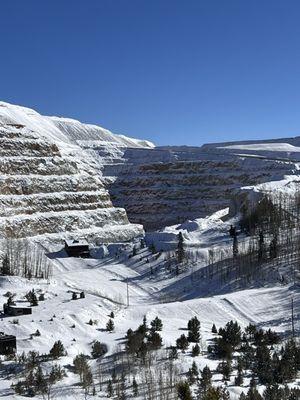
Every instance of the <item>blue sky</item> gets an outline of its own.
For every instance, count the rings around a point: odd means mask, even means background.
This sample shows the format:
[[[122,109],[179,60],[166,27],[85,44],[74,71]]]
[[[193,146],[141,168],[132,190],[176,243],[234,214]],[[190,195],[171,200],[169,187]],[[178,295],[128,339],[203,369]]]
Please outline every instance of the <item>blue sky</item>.
[[[115,132],[151,140],[158,144],[178,144],[199,145],[210,142],[300,135],[300,1],[192,0],[25,0],[1,1],[0,28],[0,99],[34,108],[45,114],[66,116],[101,125]]]

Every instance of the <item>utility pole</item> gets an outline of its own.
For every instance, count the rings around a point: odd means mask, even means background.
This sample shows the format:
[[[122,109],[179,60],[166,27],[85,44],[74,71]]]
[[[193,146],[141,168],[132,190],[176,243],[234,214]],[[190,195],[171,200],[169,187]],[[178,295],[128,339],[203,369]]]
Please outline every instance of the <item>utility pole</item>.
[[[129,307],[129,287],[128,278],[126,279],[127,289],[127,307]]]
[[[292,336],[294,340],[295,334],[294,319],[294,300],[292,296],[291,305],[291,310],[292,316],[291,314],[292,330]]]

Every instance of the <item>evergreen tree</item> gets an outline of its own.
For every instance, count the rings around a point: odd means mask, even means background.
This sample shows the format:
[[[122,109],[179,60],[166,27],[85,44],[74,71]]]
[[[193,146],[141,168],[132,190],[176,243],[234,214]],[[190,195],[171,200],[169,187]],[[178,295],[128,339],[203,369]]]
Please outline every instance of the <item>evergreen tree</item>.
[[[107,397],[109,397],[109,398],[113,396],[114,393],[113,389],[113,385],[111,379],[109,379],[107,385]]]
[[[194,360],[191,369],[190,367],[187,373],[188,381],[191,385],[195,383],[198,378],[199,374],[198,368],[197,365]]]
[[[201,399],[201,395],[206,392],[211,385],[212,374],[210,368],[207,366],[205,366],[202,371],[201,374],[199,385],[199,389],[198,394],[200,397]]]
[[[169,358],[170,360],[174,360],[178,358],[178,355],[177,348],[174,346],[173,345],[170,349],[169,354]]]
[[[224,388],[218,387],[210,387],[201,399],[202,400],[230,400],[229,392]]]
[[[177,260],[178,264],[180,264],[184,261],[185,257],[184,240],[181,230],[178,235],[177,255]]]
[[[267,386],[263,394],[263,396],[264,400],[283,400],[285,396],[284,395],[284,389],[281,389],[278,385],[274,385],[272,386]]]
[[[189,385],[187,381],[180,381],[177,385],[177,391],[178,399],[181,400],[192,400],[192,394]]]
[[[151,330],[154,331],[162,331],[163,324],[162,323],[161,318],[160,320],[157,316],[155,319],[151,321],[150,326],[151,324]]]
[[[200,322],[195,315],[188,323],[188,331],[189,329],[188,337],[188,341],[190,342],[194,342],[198,343],[200,340]]]
[[[237,256],[239,251],[238,248],[238,241],[237,236],[236,234],[233,238],[233,257],[236,257]]]
[[[47,382],[42,370],[41,366],[38,366],[37,370],[36,370],[34,383],[35,389],[37,393],[45,394],[47,391]]]
[[[136,381],[135,377],[133,378],[132,387],[133,397],[137,397],[139,393],[137,381]]]
[[[211,332],[212,330],[212,333],[217,334],[218,332],[215,324],[213,324],[212,328]]]
[[[154,331],[151,331],[150,335],[148,337],[148,342],[150,346],[150,348],[155,350],[160,348],[162,345],[162,339],[159,333]]]
[[[93,383],[93,377],[92,372],[90,367],[86,362],[86,366],[81,377],[81,385],[83,388],[86,396],[89,391],[89,390]]]
[[[258,345],[255,356],[255,361],[254,370],[257,375],[258,378],[260,383],[264,385],[272,384],[273,383],[272,362],[270,354],[270,351],[267,346],[263,345],[259,346]]]
[[[243,383],[243,376],[242,371],[238,371],[238,373],[236,377],[235,378],[235,385],[237,386],[241,386]]]
[[[265,248],[264,239],[264,235],[262,230],[261,229],[259,233],[258,248],[258,260],[261,261],[265,259]]]
[[[59,340],[55,342],[49,353],[52,358],[57,359],[65,355],[65,350],[63,345],[61,341]]]
[[[200,355],[200,347],[197,342],[192,348],[192,356],[195,357]]]
[[[147,319],[146,314],[145,316],[144,314],[143,321],[142,325],[146,333],[147,329],[148,331],[147,323]]]
[[[232,369],[231,364],[229,360],[226,361],[219,364],[217,369],[223,376],[223,380],[226,381],[230,380],[230,375],[232,371]]]
[[[114,329],[114,321],[110,318],[106,325],[106,328],[108,332],[112,332]]]
[[[274,234],[269,246],[269,255],[271,259],[275,259],[277,257],[278,251],[278,239],[277,234]]]
[[[6,276],[13,275],[11,270],[10,261],[8,256],[7,253],[4,257],[3,261],[2,259],[2,264],[0,272],[0,275],[2,275]]]
[[[94,359],[102,357],[107,351],[107,346],[105,344],[98,342],[100,341],[95,341],[92,347],[92,353],[91,351],[92,356]]]
[[[189,345],[189,341],[188,340],[184,334],[182,334],[176,341],[176,345],[178,349],[182,350],[183,353],[186,349],[187,349]]]

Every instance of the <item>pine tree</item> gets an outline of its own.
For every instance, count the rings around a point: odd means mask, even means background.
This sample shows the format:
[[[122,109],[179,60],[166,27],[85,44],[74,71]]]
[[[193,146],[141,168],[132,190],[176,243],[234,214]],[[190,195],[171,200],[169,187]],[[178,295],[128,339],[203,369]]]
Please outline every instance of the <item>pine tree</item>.
[[[10,261],[8,255],[6,254],[2,262],[2,266],[0,271],[0,275],[2,275],[6,276],[12,275],[11,267],[10,265]]]
[[[238,241],[237,236],[236,234],[233,238],[233,257],[236,257],[237,256],[239,251],[238,248]]]
[[[199,390],[203,393],[207,391],[207,390],[211,385],[212,374],[210,368],[207,366],[205,366],[202,371],[201,374],[199,386]]]
[[[265,252],[264,237],[264,235],[262,229],[259,233],[258,248],[258,260],[260,261],[264,260],[265,256]]]
[[[106,325],[106,328],[108,332],[112,332],[114,329],[114,321],[110,318]]]
[[[272,362],[270,354],[270,351],[267,346],[263,345],[259,346],[258,346],[256,351],[255,360],[254,370],[258,377],[260,383],[264,385],[272,384],[273,383]]]
[[[151,349],[155,349],[153,350],[159,349],[162,345],[162,339],[159,333],[154,331],[151,331],[150,335],[148,337],[148,342],[150,345]]]
[[[105,344],[98,342],[100,341],[95,341],[92,347],[92,353],[91,351],[92,356],[94,359],[102,357],[107,351],[107,346]]]
[[[133,378],[132,387],[133,397],[137,397],[139,393],[137,381],[136,381],[135,377]]]
[[[238,373],[236,377],[235,378],[235,385],[237,386],[241,386],[243,383],[243,378],[242,371],[238,371]]]
[[[182,381],[177,384],[177,391],[178,399],[181,400],[192,400],[192,394],[189,385],[187,381]]]
[[[277,234],[274,234],[269,246],[269,255],[271,259],[273,259],[277,257],[278,251],[278,239]]]
[[[215,324],[213,324],[212,328],[211,332],[212,330],[212,333],[217,334],[218,332]]]
[[[147,324],[147,319],[146,315],[144,315],[143,320],[143,321],[142,325],[145,331],[149,330],[148,329]]]
[[[47,382],[42,370],[41,366],[38,366],[38,367],[35,374],[35,379],[34,384],[36,392],[43,394],[45,394],[47,390]]]
[[[187,373],[188,381],[191,385],[195,383],[198,378],[199,374],[198,368],[197,365],[194,360],[191,369],[190,367]]]
[[[52,348],[49,353],[52,358],[57,359],[65,355],[65,350],[63,345],[61,341],[59,340],[55,342]]]
[[[189,329],[188,337],[188,341],[190,342],[194,342],[198,343],[200,340],[200,322],[195,315],[188,323],[188,331]]]
[[[192,348],[192,357],[195,357],[200,355],[200,347],[197,342]]]
[[[114,393],[113,389],[113,385],[111,379],[109,379],[107,385],[107,397],[112,397]]]
[[[162,331],[163,325],[161,319],[160,320],[157,316],[155,319],[151,321],[150,326],[151,324],[151,330],[154,331]]]
[[[184,243],[184,239],[181,230],[178,235],[177,255],[177,260],[178,264],[180,264],[184,261],[185,257]]]
[[[81,384],[86,394],[89,392],[89,388],[92,386],[93,382],[93,377],[92,372],[90,366],[87,366],[87,367],[84,372],[82,378]]]
[[[224,362],[219,363],[218,368],[217,367],[218,372],[222,373],[223,377],[223,380],[226,381],[230,380],[230,375],[232,371],[232,369],[231,364],[229,360],[228,360]]]
[[[178,349],[182,350],[183,353],[186,349],[187,349],[189,345],[189,341],[188,340],[184,334],[182,334],[176,341],[176,345]]]
[[[177,348],[173,346],[170,349],[169,354],[169,358],[170,360],[174,360],[178,358],[178,355]]]

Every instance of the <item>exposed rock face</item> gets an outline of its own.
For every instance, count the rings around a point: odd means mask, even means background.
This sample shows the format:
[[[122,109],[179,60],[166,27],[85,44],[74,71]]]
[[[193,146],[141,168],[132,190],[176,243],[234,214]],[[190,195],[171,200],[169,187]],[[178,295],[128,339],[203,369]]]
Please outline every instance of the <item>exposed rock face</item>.
[[[124,152],[122,160],[104,166],[103,170],[113,203],[126,209],[130,221],[144,224],[145,229],[150,230],[182,222],[188,219],[193,219],[206,216],[222,208],[229,206],[231,198],[238,188],[263,182],[273,179],[281,179],[283,175],[295,169],[295,163],[263,159],[244,158],[231,155],[218,155],[202,153],[198,150],[179,152],[163,149],[146,150],[132,149]]]
[[[149,142],[114,134],[98,126],[85,124],[71,119],[43,116],[32,110],[0,102],[0,206],[1,210],[0,225],[0,235],[20,237],[47,234],[73,235],[77,233],[89,237],[96,237],[100,241],[112,241],[129,239],[141,233],[142,227],[134,224],[143,224],[147,231],[205,216],[229,205],[232,197],[240,187],[281,179],[285,175],[298,174],[299,169],[295,161],[300,160],[300,138],[278,139],[273,141],[208,144],[201,147],[155,147]]]
[[[142,226],[129,223],[125,210],[113,206],[108,192],[104,186],[98,171],[94,170],[95,160],[72,140],[72,136],[65,136],[63,131],[58,130],[52,120],[41,116],[33,111],[4,103],[0,103],[0,238],[21,238],[41,235],[55,238],[84,237],[101,242],[111,242],[129,240],[143,233]],[[113,140],[114,135],[109,133]]]

